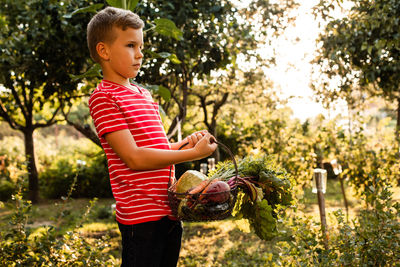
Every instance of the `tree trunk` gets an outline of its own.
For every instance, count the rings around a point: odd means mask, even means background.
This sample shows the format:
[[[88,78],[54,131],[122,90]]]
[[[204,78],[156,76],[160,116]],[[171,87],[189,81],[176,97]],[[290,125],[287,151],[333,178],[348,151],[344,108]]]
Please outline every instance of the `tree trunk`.
[[[25,153],[27,162],[28,174],[29,187],[28,190],[28,198],[33,202],[31,203],[36,203],[40,200],[39,199],[38,174],[36,166],[34,148],[33,131],[35,130],[31,128],[25,128],[24,132]]]
[[[396,130],[395,135],[397,142],[398,146],[400,146],[400,97],[397,98],[398,103],[397,112],[397,117]]]
[[[179,114],[173,119],[171,124],[167,132],[167,135],[169,138],[172,137],[174,132],[176,132],[177,129],[176,128],[179,120],[182,126],[186,118],[187,111],[188,91],[187,80],[182,87],[182,101],[180,104],[178,100],[176,100],[176,101],[179,107]]]

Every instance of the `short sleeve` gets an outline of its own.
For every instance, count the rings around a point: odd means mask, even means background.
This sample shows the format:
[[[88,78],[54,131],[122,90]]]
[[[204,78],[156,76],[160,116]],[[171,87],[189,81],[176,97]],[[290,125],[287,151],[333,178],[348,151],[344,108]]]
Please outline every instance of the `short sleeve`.
[[[126,121],[116,102],[112,98],[109,94],[99,91],[95,92],[91,96],[89,101],[89,105],[90,113],[94,123],[97,133],[99,137],[103,137],[107,133],[113,132],[118,130],[129,129]]]

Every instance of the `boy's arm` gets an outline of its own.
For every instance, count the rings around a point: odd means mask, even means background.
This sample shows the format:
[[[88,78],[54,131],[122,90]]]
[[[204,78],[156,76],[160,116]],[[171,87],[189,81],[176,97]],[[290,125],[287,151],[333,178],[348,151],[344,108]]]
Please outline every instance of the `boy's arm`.
[[[168,150],[148,148],[142,148],[137,146],[129,130],[128,129],[124,129],[105,134],[105,138],[108,143],[121,159],[126,163],[128,167],[134,170],[144,170],[162,168],[170,165],[193,160],[197,160],[208,156],[212,154],[218,145],[210,142],[212,135],[208,133],[201,137],[195,145],[194,147],[182,150]]]

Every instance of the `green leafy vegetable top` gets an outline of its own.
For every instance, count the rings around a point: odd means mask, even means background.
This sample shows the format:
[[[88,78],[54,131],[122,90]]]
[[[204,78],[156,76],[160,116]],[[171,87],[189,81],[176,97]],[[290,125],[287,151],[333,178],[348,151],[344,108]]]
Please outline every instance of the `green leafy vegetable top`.
[[[277,214],[278,208],[283,208],[292,204],[293,199],[292,195],[293,179],[291,179],[285,170],[278,168],[271,158],[266,156],[253,157],[249,156],[239,160],[237,164],[239,177],[240,177],[239,190],[236,203],[232,215],[238,219],[246,219],[255,233],[263,240],[269,240],[277,236]],[[236,173],[234,165],[231,161],[226,161],[218,163],[215,170],[209,173],[209,178],[212,179],[218,178],[222,180],[232,182],[232,177],[236,177]]]

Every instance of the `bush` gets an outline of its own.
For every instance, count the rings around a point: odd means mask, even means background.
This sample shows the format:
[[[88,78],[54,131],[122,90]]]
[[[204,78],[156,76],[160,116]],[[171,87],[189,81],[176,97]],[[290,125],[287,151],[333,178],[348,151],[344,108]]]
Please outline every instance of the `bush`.
[[[292,234],[288,241],[280,242],[278,248],[281,252],[270,261],[282,266],[399,266],[400,258],[400,203],[394,203],[391,197],[392,193],[385,187],[380,193],[374,192],[370,192],[374,197],[373,205],[363,209],[352,223],[347,223],[341,210],[334,212],[336,218],[338,223],[336,227],[332,227],[329,231],[329,237],[328,249],[325,249],[323,240],[320,231],[320,224],[313,221],[310,217],[306,218],[297,217],[293,218],[290,222]]]
[[[373,207],[362,210],[356,221],[354,221],[352,227],[345,222],[342,212],[335,213],[339,223],[338,229],[339,233],[333,244],[338,262],[347,266],[399,266],[400,260],[400,203],[393,203],[390,190],[384,189],[379,195],[374,192],[370,192],[373,196]]]
[[[9,181],[0,178],[0,201],[5,201],[11,199],[12,194],[14,194],[16,189],[15,184]]]
[[[106,157],[101,150],[89,150],[85,151],[82,149],[78,152],[72,152],[65,154],[59,154],[55,156],[51,162],[50,166],[43,170],[39,176],[41,191],[43,196],[47,198],[59,198],[66,195],[74,180],[75,176],[77,176],[77,180],[76,185],[72,193],[72,197],[76,198],[81,197],[86,197],[90,198],[95,197],[110,197],[112,196],[107,167]]]
[[[13,213],[10,222],[10,226],[3,229],[0,233],[0,261],[3,266],[110,266],[115,265],[115,260],[108,252],[109,248],[105,241],[107,237],[100,238],[91,242],[87,241],[87,238],[81,235],[78,230],[80,226],[86,219],[95,202],[93,201],[75,228],[65,234],[61,233],[57,227],[47,226],[38,231],[34,232],[26,225],[29,218],[31,207],[31,203],[23,199],[21,194],[19,193],[13,197],[14,202]],[[56,221],[53,225],[60,225],[60,221]]]

